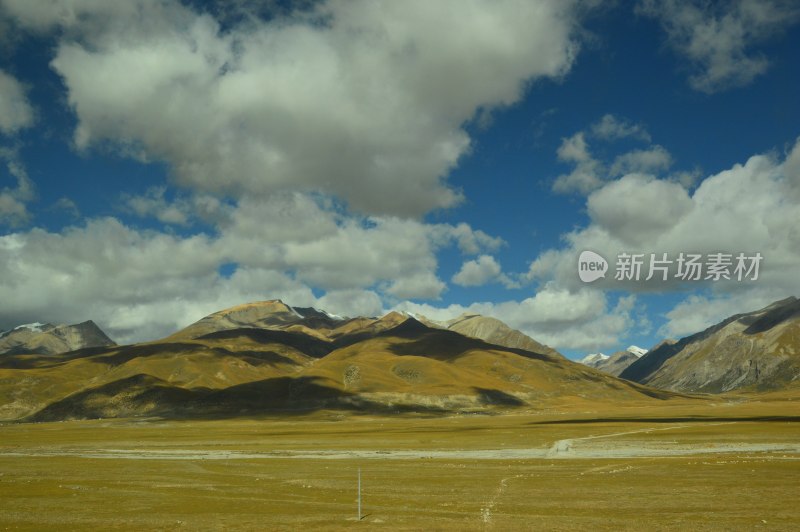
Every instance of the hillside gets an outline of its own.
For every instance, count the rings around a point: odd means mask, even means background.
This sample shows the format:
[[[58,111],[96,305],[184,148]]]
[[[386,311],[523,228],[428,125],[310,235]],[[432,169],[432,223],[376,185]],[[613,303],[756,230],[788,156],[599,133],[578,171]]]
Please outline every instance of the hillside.
[[[588,355],[579,362],[611,375],[618,376],[629,366],[643,356],[647,351],[636,346],[630,346],[625,350],[616,352],[609,356],[599,353]]]
[[[756,391],[775,390],[800,384],[800,299],[790,297],[753,312],[735,315],[699,333],[689,336],[671,344],[665,343],[652,350],[621,373],[623,378],[663,389],[685,392],[703,392],[716,393],[734,390],[752,390]]]
[[[511,328],[500,320],[494,318],[477,315],[469,315],[465,314],[446,323],[448,329],[470,337],[481,339],[490,343],[507,347],[517,348],[548,355],[563,356],[554,349],[540,343],[519,331]]]
[[[21,325],[9,331],[0,333],[0,355],[27,353],[52,355],[89,347],[112,346],[116,344],[92,321],[88,321],[72,325],[56,325],[37,323]]]
[[[626,382],[555,355],[499,345],[453,331],[428,326],[406,315],[392,312],[380,318],[340,318],[312,309],[295,309],[276,300],[234,307],[211,315],[159,342],[85,349],[54,355],[18,354],[0,359],[0,419],[52,420],[74,418],[151,416],[166,417],[226,417],[280,411],[304,411],[323,408],[382,412],[413,411],[445,412],[517,407],[551,408],[556,405],[669,398],[670,394]]]

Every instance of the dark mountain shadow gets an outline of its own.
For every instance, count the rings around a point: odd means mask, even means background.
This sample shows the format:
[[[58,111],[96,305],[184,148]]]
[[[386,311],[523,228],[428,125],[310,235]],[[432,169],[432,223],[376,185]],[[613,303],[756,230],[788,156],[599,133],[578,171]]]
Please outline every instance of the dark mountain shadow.
[[[140,374],[72,394],[47,406],[23,420],[32,422],[77,419],[91,419],[115,417],[159,416],[168,413],[171,406],[191,403],[208,391],[204,389],[189,390],[174,386],[158,378],[144,374]]]
[[[279,343],[293,348],[313,358],[321,358],[330,353],[333,347],[330,343],[299,332],[252,328],[239,328],[213,332],[200,336],[198,340],[208,339],[213,340],[232,340],[245,338],[259,344]]]
[[[453,361],[473,350],[493,351],[501,351],[518,355],[526,358],[548,362],[557,362],[554,358],[522,349],[507,347],[489,343],[479,339],[469,337],[453,331],[430,328],[412,318],[393,328],[380,333],[375,337],[398,338],[409,341],[399,343],[389,346],[389,350],[393,353],[400,356],[422,356],[442,361]]]
[[[56,354],[38,354],[6,355],[0,356],[0,368],[15,369],[31,369],[53,367],[60,366],[72,360],[80,358],[87,358],[101,354],[113,352],[120,348],[116,346],[103,346],[101,347],[90,347],[64,353]]]
[[[523,406],[527,403],[512,395],[495,389],[487,389],[476,387],[472,388],[477,394],[479,402],[484,405],[491,406]]]
[[[748,335],[757,334],[768,330],[780,324],[789,320],[800,316],[800,300],[795,300],[766,313],[747,327],[743,332]]]
[[[223,357],[233,357],[241,359],[254,366],[286,364],[297,365],[295,361],[288,357],[271,350],[262,351],[256,350],[231,350],[220,347],[207,347],[200,344],[179,342],[173,343],[139,344],[112,348],[87,348],[58,355],[20,355],[0,358],[0,368],[9,369],[37,369],[58,367],[80,358],[84,358],[93,363],[118,366],[139,358],[163,355],[179,356],[189,354],[202,354]]]
[[[316,377],[280,377],[242,384],[219,390],[204,388],[184,389],[147,374],[139,374],[130,377],[78,392],[54,402],[21,421],[30,422],[127,417],[152,417],[166,419],[225,419],[266,415],[300,415],[322,410],[335,410],[361,413],[388,414],[414,413],[419,414],[444,414],[450,412],[445,409],[420,405],[391,406],[371,401],[357,395],[327,385],[324,379]]]

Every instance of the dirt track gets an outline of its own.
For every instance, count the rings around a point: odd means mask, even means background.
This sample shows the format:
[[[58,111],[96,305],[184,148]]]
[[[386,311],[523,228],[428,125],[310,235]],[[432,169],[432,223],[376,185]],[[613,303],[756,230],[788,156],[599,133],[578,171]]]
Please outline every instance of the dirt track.
[[[24,449],[0,452],[0,456],[39,457],[72,457],[93,459],[166,460],[242,460],[265,459],[347,460],[358,459],[400,460],[435,459],[464,460],[576,459],[607,459],[683,456],[728,453],[782,453],[788,459],[800,459],[800,442],[770,443],[726,443],[692,444],[672,442],[661,439],[653,441],[622,439],[618,437],[681,429],[686,425],[670,426],[559,440],[548,447],[491,449],[418,449],[372,450],[341,449],[331,450],[289,450],[254,452],[230,450],[164,449]],[[711,427],[719,423],[704,424]]]

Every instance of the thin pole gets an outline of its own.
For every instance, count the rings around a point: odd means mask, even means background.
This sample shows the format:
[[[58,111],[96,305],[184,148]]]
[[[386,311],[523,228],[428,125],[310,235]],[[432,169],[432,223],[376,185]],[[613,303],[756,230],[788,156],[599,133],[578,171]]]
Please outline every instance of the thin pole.
[[[361,509],[361,470],[359,466],[358,471],[358,519],[360,522],[362,514]]]

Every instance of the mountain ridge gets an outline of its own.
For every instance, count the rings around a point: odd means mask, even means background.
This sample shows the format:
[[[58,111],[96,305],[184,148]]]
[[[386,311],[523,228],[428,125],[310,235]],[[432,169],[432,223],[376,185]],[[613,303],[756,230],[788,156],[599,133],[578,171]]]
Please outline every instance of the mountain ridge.
[[[0,356],[18,354],[40,354],[51,355],[64,353],[84,348],[101,347],[116,345],[94,321],[88,320],[80,323],[69,325],[55,325],[37,322],[18,326],[0,334]]]
[[[800,383],[800,300],[792,296],[755,311],[735,314],[704,330],[671,343],[663,343],[632,364],[621,373],[622,378],[674,391],[719,393],[734,390],[773,390]]]
[[[278,300],[245,304],[218,311],[161,340],[130,345],[89,348],[56,355],[19,354],[0,359],[0,419],[45,420],[129,416],[186,417],[256,415],[267,412],[328,408],[344,410],[446,412],[526,407],[541,408],[561,403],[619,400],[646,401],[668,399],[674,395],[623,381],[563,358],[559,353],[539,353],[518,347],[503,346],[395,311],[378,318],[347,318],[295,309]],[[500,322],[486,321],[482,334],[498,331],[506,338],[529,342]]]

